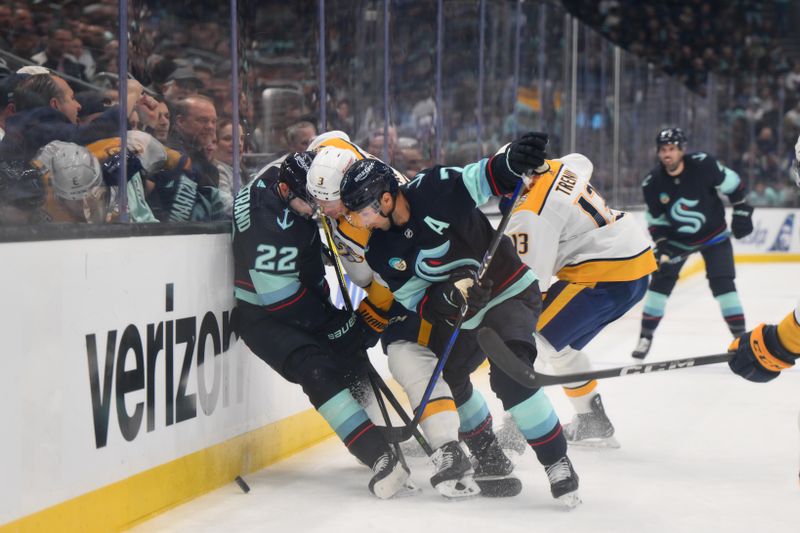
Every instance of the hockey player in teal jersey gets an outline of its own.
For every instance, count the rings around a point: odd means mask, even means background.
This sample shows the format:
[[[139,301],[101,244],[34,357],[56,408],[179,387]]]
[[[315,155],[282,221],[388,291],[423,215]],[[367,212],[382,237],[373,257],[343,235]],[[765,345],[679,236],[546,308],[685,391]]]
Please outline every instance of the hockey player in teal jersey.
[[[511,193],[526,171],[544,166],[547,135],[533,132],[510,144],[495,156],[464,167],[436,167],[422,171],[408,184],[399,187],[390,168],[378,161],[364,160],[354,163],[346,172],[341,185],[341,198],[355,223],[373,230],[367,243],[366,258],[369,265],[387,284],[398,303],[432,324],[429,345],[434,353],[441,354],[450,336],[462,303],[468,304],[467,317],[442,374],[452,390],[463,425],[469,422],[478,433],[481,424],[492,423],[487,414],[471,407],[485,405],[470,383],[469,375],[485,360],[485,355],[477,345],[476,334],[478,326],[488,326],[498,332],[517,355],[532,364],[537,354],[533,334],[541,305],[541,296],[533,272],[521,262],[509,238],[504,236],[480,285],[475,280],[476,272],[494,234],[491,224],[478,208],[491,197]],[[567,445],[560,422],[543,390],[525,388],[490,362],[490,385],[519,426],[547,473],[553,496],[569,506],[578,505],[578,477],[567,455]]]
[[[305,188],[306,172],[314,154],[291,154],[281,165],[277,182],[270,181],[266,175],[258,177],[239,192],[234,202],[233,244],[235,273],[234,290],[237,303],[235,314],[236,329],[250,350],[289,382],[299,384],[311,402],[354,456],[373,469],[374,474],[369,483],[370,492],[385,500],[407,488],[408,470],[391,450],[385,438],[352,395],[349,387],[357,383],[366,370],[365,361],[359,354],[364,351],[362,326],[355,314],[333,307],[324,275],[321,241],[317,224],[311,217],[314,208]]]
[[[645,213],[650,233],[655,243],[655,253],[660,269],[653,275],[645,298],[640,337],[636,348],[632,354],[634,358],[643,359],[650,350],[654,332],[663,317],[667,301],[677,281],[678,276],[689,255],[699,251],[706,263],[706,274],[712,293],[719,303],[724,318],[732,335],[736,338],[745,332],[744,312],[735,286],[735,270],[730,233],[739,240],[753,231],[752,215],[754,209],[745,202],[746,190],[739,176],[704,152],[684,153],[687,139],[681,128],[667,128],[658,133],[656,140],[659,163],[645,178],[642,186],[647,208]],[[725,210],[718,193],[726,194],[733,206],[733,215],[729,232],[725,217]]]

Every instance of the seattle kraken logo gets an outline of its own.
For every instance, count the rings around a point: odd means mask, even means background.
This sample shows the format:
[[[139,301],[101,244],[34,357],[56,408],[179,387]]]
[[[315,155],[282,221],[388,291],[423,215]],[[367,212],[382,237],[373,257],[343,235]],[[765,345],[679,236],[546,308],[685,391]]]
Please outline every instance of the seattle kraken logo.
[[[670,211],[671,218],[675,221],[686,224],[677,228],[677,232],[692,234],[696,233],[703,225],[706,221],[706,217],[701,213],[690,209],[694,207],[700,202],[697,200],[690,200],[683,198],[679,198],[673,205]]]
[[[290,227],[294,224],[294,220],[289,220],[289,208],[285,208],[283,213],[284,213],[283,219],[277,218],[276,219],[277,224],[284,230],[288,229]]]

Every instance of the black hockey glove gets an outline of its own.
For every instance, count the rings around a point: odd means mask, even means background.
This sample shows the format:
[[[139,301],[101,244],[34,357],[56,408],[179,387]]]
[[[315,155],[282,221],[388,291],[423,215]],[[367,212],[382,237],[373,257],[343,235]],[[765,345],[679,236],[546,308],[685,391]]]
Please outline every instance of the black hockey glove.
[[[753,207],[745,203],[741,203],[733,206],[733,214],[731,224],[731,229],[733,234],[736,239],[740,239],[752,233],[754,228],[752,220]]]
[[[675,264],[688,256],[689,251],[681,248],[675,245],[670,241],[666,239],[662,239],[655,243],[654,252],[658,265],[669,264]]]
[[[548,135],[540,132],[531,132],[526,134],[519,139],[508,144],[504,151],[500,152],[491,159],[491,177],[496,183],[493,192],[497,195],[510,193],[514,190],[518,182],[525,174],[534,173],[538,174],[546,172],[549,168],[545,162],[547,157],[546,148],[548,141]],[[531,186],[527,182],[525,186]]]
[[[762,383],[770,381],[778,377],[781,371],[794,365],[798,356],[791,353],[784,348],[777,336],[777,326],[760,324],[751,331],[734,340],[728,349],[734,355],[728,364],[732,371],[738,375],[750,381]]]
[[[358,318],[355,314],[345,310],[334,309],[328,319],[318,330],[318,337],[329,345],[334,355],[338,356],[347,357],[356,352],[365,349],[364,330]]]
[[[492,296],[491,292],[492,280],[485,280],[479,285],[475,280],[475,271],[471,269],[460,269],[452,273],[448,281],[433,287],[429,293],[429,300],[423,304],[421,311],[423,318],[432,323],[439,323],[443,322],[451,326],[457,321],[462,305],[466,303],[467,307],[466,317],[471,317],[488,304]]]

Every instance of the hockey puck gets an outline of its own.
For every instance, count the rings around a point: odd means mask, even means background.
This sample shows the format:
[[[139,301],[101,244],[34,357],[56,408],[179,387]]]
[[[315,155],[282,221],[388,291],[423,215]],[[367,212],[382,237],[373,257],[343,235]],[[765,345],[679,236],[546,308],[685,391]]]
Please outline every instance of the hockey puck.
[[[241,476],[236,476],[235,481],[240,488],[245,494],[249,493],[250,489],[249,485],[246,482]]]

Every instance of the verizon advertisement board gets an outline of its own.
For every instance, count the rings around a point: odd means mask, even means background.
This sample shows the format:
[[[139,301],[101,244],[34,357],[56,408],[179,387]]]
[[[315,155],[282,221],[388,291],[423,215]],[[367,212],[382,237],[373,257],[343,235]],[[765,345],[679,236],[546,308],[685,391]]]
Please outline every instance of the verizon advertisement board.
[[[0,293],[3,297],[0,330],[5,345],[0,365],[0,387],[4,392],[0,407],[4,438],[0,439],[0,525],[311,408],[298,386],[287,383],[245,348],[231,330],[233,270],[229,234],[99,239],[1,244]]]

